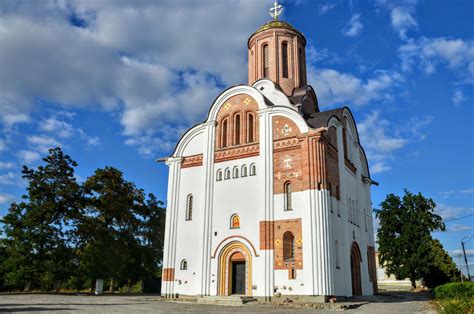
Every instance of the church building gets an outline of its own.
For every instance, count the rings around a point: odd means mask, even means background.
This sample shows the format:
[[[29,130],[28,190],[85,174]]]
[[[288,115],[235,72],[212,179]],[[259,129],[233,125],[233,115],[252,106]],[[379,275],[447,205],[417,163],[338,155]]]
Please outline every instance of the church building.
[[[273,19],[254,32],[248,40],[248,83],[231,87],[223,91],[212,103],[205,121],[191,128],[180,139],[172,155],[165,159],[169,172],[162,280],[162,295],[168,297],[187,295],[194,296],[218,296],[239,295],[270,298],[275,295],[338,296],[373,295],[377,288],[370,186],[375,183],[370,177],[367,159],[361,144],[353,115],[348,106],[320,112],[315,90],[307,83],[305,36],[291,25],[278,19],[282,7],[274,5]]]

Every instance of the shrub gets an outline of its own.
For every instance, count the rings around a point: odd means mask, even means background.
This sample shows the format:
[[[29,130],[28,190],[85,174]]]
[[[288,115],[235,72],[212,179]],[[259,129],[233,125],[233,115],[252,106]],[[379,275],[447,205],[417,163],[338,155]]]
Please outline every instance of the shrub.
[[[474,298],[474,282],[466,282],[462,283],[458,282],[452,282],[454,283],[449,283],[439,286],[434,289],[435,297],[438,299],[451,299],[466,300],[470,300]]]

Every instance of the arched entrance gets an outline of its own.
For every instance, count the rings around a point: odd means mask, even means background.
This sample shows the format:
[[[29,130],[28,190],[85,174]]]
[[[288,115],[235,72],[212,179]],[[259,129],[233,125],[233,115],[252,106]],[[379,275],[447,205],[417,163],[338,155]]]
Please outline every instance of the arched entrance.
[[[246,246],[240,242],[235,241],[226,245],[221,251],[219,255],[219,277],[218,294],[224,296],[233,294],[250,296],[252,292],[251,272],[252,268],[252,257],[250,252]]]
[[[363,294],[362,293],[361,280],[361,269],[360,265],[361,261],[361,256],[359,248],[356,242],[353,242],[351,249],[351,256],[350,254],[351,261],[351,271],[352,289],[352,293],[354,296]]]

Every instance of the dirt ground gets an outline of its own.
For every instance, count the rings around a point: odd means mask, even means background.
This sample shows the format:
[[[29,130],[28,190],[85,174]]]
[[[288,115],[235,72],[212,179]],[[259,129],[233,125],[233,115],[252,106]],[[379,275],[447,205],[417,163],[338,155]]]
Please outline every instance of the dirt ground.
[[[31,294],[0,294],[0,313],[15,312],[35,312],[56,313],[85,312],[115,313],[119,312],[180,313],[284,313],[292,312],[299,313],[313,312],[326,313],[334,313],[334,310],[321,310],[307,309],[300,305],[278,306],[269,305],[253,302],[243,306],[237,307],[198,304],[194,302],[176,302],[165,300],[157,295],[104,295],[100,296],[86,295]],[[430,302],[429,296],[425,294],[393,293],[363,299],[370,302],[354,309],[345,310],[350,313],[411,313],[415,312],[422,313],[436,313]]]

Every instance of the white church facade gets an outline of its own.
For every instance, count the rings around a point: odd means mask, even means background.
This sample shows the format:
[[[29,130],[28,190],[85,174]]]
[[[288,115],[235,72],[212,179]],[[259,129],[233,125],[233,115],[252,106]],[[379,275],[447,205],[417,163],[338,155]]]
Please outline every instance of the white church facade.
[[[248,85],[233,86],[224,91],[215,99],[204,122],[193,127],[182,136],[171,157],[166,159],[169,171],[162,282],[162,295],[169,297],[180,295],[205,296],[241,295],[270,298],[275,295],[336,296],[371,295],[377,288],[370,186],[374,183],[370,178],[366,156],[359,140],[356,124],[348,107],[320,112],[315,91],[306,83],[305,36],[288,23],[275,20],[262,26],[248,39]]]

